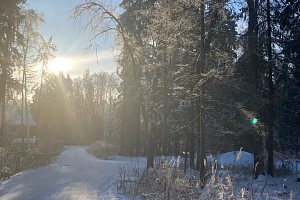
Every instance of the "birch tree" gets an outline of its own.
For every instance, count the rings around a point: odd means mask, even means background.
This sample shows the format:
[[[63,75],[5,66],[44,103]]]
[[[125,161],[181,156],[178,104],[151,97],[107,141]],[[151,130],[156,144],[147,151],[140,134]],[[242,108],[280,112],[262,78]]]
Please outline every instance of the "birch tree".
[[[28,93],[28,80],[32,79],[33,73],[33,68],[36,63],[34,63],[35,55],[37,51],[39,43],[41,36],[38,30],[39,26],[44,23],[43,14],[37,13],[33,10],[23,10],[24,16],[24,20],[23,20],[20,28],[24,38],[21,48],[22,60],[22,87],[21,120],[22,125],[24,128],[24,113],[25,111],[26,124],[26,128],[28,148],[30,148],[29,137],[29,132],[28,111],[29,113],[28,106],[28,101],[27,97]],[[25,107],[23,106],[25,102]]]

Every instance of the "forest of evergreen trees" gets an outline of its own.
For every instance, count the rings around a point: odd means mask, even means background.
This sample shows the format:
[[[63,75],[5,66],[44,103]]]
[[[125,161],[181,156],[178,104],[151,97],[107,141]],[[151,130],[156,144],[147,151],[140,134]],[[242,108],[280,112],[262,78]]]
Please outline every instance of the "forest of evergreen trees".
[[[190,166],[200,171],[200,177],[204,176],[204,161],[206,152],[214,153],[243,149],[254,154],[257,175],[265,169],[269,175],[273,174],[274,151],[289,154],[297,154],[299,150],[299,60],[300,38],[299,34],[300,22],[299,12],[300,2],[291,0],[283,1],[272,0],[222,1],[185,0],[167,1],[145,0],[146,1],[123,0],[117,9],[102,1],[87,1],[75,7],[72,15],[76,20],[87,17],[89,20],[85,27],[94,37],[90,45],[96,44],[99,37],[110,32],[116,34],[120,50],[118,74],[121,80],[119,91],[121,96],[118,100],[121,112],[117,115],[119,142],[122,153],[126,155],[147,155],[147,167],[153,166],[153,155],[179,155],[181,151],[189,152],[190,157],[197,155],[197,162],[190,158]],[[263,166],[263,159],[267,160],[267,166]],[[121,10],[121,14],[115,14]]]
[[[196,164],[192,158],[189,163],[192,168],[200,171],[200,178],[205,176],[204,165],[206,153],[216,154],[220,152],[235,151],[241,149],[253,153],[256,166],[256,175],[265,170],[273,176],[273,160],[277,153],[299,155],[300,147],[300,33],[300,2],[296,0],[249,0],[245,1],[165,0],[124,0],[116,7],[103,1],[87,0],[75,7],[72,14],[73,20],[88,19],[84,27],[92,35],[91,46],[97,47],[99,39],[106,33],[116,37],[116,48],[120,49],[117,72],[112,74],[105,72],[92,73],[88,70],[80,77],[73,79],[61,73],[57,75],[49,72],[47,66],[56,48],[52,41],[44,39],[38,31],[38,27],[43,21],[42,15],[32,10],[27,10],[22,7],[24,0],[6,0],[0,3],[0,49],[1,83],[0,87],[1,107],[1,141],[3,146],[7,134],[5,120],[5,105],[21,98],[22,106],[27,114],[29,109],[38,125],[35,134],[41,138],[51,140],[104,140],[120,146],[120,154],[125,155],[147,156],[147,167],[153,167],[154,155],[179,155],[183,152],[189,152],[190,157],[197,157]],[[33,68],[38,63],[42,64],[38,84],[29,84],[33,77]],[[13,76],[17,71],[22,75],[20,80]],[[267,166],[263,166],[263,160],[267,160]]]

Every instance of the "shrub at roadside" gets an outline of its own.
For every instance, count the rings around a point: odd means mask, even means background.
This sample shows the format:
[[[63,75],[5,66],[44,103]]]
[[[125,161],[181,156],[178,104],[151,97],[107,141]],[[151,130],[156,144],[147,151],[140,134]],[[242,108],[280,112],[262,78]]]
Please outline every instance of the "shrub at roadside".
[[[57,156],[61,153],[62,147],[54,142],[40,141],[39,148],[27,149],[27,144],[21,145],[11,145],[0,148],[0,180],[4,180],[17,173],[26,170],[28,170],[47,165]]]
[[[197,180],[197,172],[193,173],[185,174],[183,169],[182,171],[179,164],[175,165],[163,161],[159,164],[157,163],[155,169],[151,168],[147,170],[144,170],[137,168],[134,170],[127,170],[123,168],[120,168],[120,174],[119,178],[116,182],[118,191],[123,194],[130,195],[135,198],[136,197],[140,197],[144,199],[154,200],[159,199],[177,200],[186,199],[196,199],[200,197],[199,189],[200,187]],[[163,157],[162,160],[166,160]]]
[[[108,159],[113,159],[113,157],[118,155],[119,149],[120,148],[116,145],[109,144],[103,141],[96,141],[96,142],[92,144],[88,147],[86,149],[87,152],[97,157],[97,158]]]
[[[237,199],[247,200],[258,199],[300,199],[299,184],[300,180],[297,173],[290,177],[282,176],[278,178],[261,175],[256,179],[253,178],[252,171],[252,165],[248,166],[240,165],[241,150],[236,156],[236,160],[229,165],[221,165],[217,164],[217,160],[212,160],[206,163],[206,169],[207,175],[204,189],[201,189],[202,184],[199,180],[199,173],[194,170],[187,169],[185,174],[184,170],[180,164],[180,158],[178,158],[176,163],[169,162],[163,157],[156,165],[155,169],[145,169],[134,168],[137,170],[129,170],[124,168],[120,168],[119,177],[116,181],[118,192],[123,195],[130,195],[134,199],[139,198],[151,200],[158,199],[172,200],[195,199],[209,199],[213,200],[217,199],[221,200],[230,199],[230,200]]]

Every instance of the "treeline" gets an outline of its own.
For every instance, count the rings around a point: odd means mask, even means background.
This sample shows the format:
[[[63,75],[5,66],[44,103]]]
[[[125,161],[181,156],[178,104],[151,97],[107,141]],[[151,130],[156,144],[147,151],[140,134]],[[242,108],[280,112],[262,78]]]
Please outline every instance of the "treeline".
[[[44,78],[42,88],[40,84],[35,88],[31,105],[31,112],[39,126],[36,134],[39,138],[49,140],[75,140],[90,143],[90,141],[103,140],[113,142],[116,140],[114,134],[116,132],[114,128],[116,123],[114,119],[117,108],[115,102],[117,94],[118,79],[114,73],[101,72],[91,73],[87,69],[84,74],[80,77],[72,79],[69,75],[66,78],[62,72],[58,75],[51,73],[46,73]]]
[[[0,145],[4,146],[9,143],[8,139],[12,133],[7,129],[7,125],[6,109],[8,104],[15,104],[19,99],[22,104],[18,106],[22,109],[20,114],[22,131],[26,133],[28,138],[30,136],[29,129],[29,122],[28,118],[29,108],[28,97],[34,78],[38,74],[42,74],[47,64],[53,57],[52,52],[56,50],[56,48],[52,43],[52,37],[47,42],[38,30],[39,26],[44,23],[43,14],[37,12],[31,9],[27,9],[25,6],[26,0],[5,0],[0,2],[0,67],[1,71],[0,80],[1,121],[0,141]],[[41,70],[35,70],[36,66],[41,63]]]
[[[1,117],[0,132],[0,180],[5,179],[23,170],[26,170],[49,164],[52,158],[60,154],[62,147],[54,141],[43,141],[39,140],[39,145],[30,144],[29,137],[36,135],[35,124],[29,114],[31,95],[31,87],[35,84],[38,77],[42,77],[40,83],[43,83],[43,78],[45,74],[48,62],[55,57],[52,53],[57,49],[52,43],[52,37],[47,41],[38,30],[39,26],[45,22],[42,14],[36,11],[26,7],[26,0],[1,0],[0,3],[0,100],[1,104],[0,113]],[[20,136],[22,144],[18,144]],[[13,144],[14,139],[18,139]],[[37,146],[38,148],[30,149]]]
[[[97,1],[87,1],[75,7],[72,16],[76,19],[86,16],[89,20],[85,27],[94,36],[91,45],[97,45],[98,38],[103,34],[114,30],[121,49],[119,75],[122,81],[120,90],[122,97],[119,101],[121,105],[121,112],[118,116],[121,153],[128,155],[138,155],[147,154],[147,167],[153,166],[153,155],[179,155],[179,150],[189,152],[191,158],[197,153],[197,164],[190,158],[190,166],[200,171],[201,177],[204,177],[204,162],[206,153],[223,151],[238,150],[241,146],[247,151],[254,153],[256,168],[256,175],[263,171],[273,175],[273,148],[279,152],[299,152],[299,52],[300,47],[299,30],[299,1],[294,0],[282,1],[273,0],[261,1],[250,0],[246,1],[194,1],[186,0],[164,1],[148,0],[144,1],[123,0],[120,5],[123,13],[115,15],[120,9],[112,5]],[[263,159],[267,160],[268,166],[263,166]],[[268,155],[262,153],[265,148]]]

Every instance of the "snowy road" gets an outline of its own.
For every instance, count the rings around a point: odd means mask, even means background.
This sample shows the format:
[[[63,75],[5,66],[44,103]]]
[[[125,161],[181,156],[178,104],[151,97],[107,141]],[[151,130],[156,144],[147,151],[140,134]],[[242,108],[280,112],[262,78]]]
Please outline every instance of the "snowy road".
[[[91,155],[86,152],[84,147],[67,147],[65,151],[59,156],[56,162],[48,166],[25,172],[17,175],[6,181],[0,183],[0,200],[66,200],[107,199],[124,199],[115,195],[113,184],[114,183],[119,171],[119,166],[125,166],[130,165],[130,160],[126,159],[107,160],[100,160]]]

